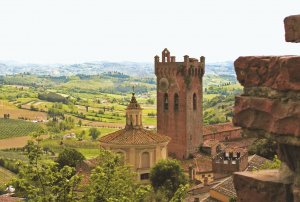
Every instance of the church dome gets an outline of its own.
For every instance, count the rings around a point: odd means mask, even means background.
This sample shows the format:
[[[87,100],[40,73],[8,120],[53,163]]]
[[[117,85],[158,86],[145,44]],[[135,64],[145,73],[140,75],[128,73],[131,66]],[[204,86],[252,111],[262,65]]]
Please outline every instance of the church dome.
[[[140,105],[137,101],[133,92],[131,100],[126,110],[126,124],[125,128],[109,134],[104,136],[99,139],[100,143],[108,144],[125,145],[143,145],[154,144],[167,143],[171,140],[170,137],[156,133],[157,132],[147,130],[143,128],[142,123],[142,109]]]
[[[109,134],[101,138],[100,137],[100,142],[109,144],[130,145],[143,145],[154,144],[165,143],[170,141],[170,138],[167,136],[158,134],[154,132],[144,129],[141,128],[137,129],[131,128],[133,129],[123,129]]]

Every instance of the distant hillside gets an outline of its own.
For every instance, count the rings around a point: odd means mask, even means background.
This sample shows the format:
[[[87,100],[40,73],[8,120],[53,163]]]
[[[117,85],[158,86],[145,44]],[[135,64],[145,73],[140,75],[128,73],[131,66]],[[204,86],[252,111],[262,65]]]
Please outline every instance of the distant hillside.
[[[117,71],[131,76],[146,77],[150,77],[154,76],[154,67],[152,63],[121,62],[118,63],[101,61],[99,62],[92,62],[73,64],[22,64],[14,62],[10,62],[0,61],[0,75],[9,75],[29,72],[30,74],[39,75],[64,76],[78,75],[82,74],[87,75],[95,75],[100,74],[104,72],[110,72]],[[213,75],[230,75],[234,76],[235,74],[233,66],[233,62],[227,61],[229,62],[212,63],[206,64],[206,74]]]
[[[233,64],[233,61],[225,61],[227,62],[210,63],[206,64],[205,73],[208,74],[212,74],[221,76],[222,75],[229,75],[236,76]]]

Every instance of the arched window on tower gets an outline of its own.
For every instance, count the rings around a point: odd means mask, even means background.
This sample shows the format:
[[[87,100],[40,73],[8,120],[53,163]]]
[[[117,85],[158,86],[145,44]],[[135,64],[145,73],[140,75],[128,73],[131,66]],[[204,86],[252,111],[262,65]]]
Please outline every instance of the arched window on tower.
[[[175,93],[174,98],[174,111],[178,111],[179,107],[179,97],[177,93]]]
[[[193,95],[193,110],[197,110],[197,97],[195,92]]]
[[[169,105],[168,100],[168,95],[166,92],[164,95],[164,110],[168,110],[168,103]]]

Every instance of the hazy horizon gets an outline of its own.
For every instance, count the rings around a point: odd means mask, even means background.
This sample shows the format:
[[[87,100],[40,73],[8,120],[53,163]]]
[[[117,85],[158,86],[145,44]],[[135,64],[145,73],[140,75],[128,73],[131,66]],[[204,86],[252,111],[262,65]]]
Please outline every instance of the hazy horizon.
[[[269,0],[262,1],[256,0],[251,1],[229,0],[225,2],[218,0],[162,1],[155,0],[144,2],[136,0],[120,1],[114,1],[52,0],[39,1],[35,0],[1,0],[0,5],[0,61],[14,61],[22,63],[45,64],[64,64],[81,63],[95,61],[122,62],[134,62],[153,63],[153,56],[160,55],[163,48],[168,48],[177,61],[183,61],[183,55],[198,58],[203,55],[208,63],[228,61],[234,61],[238,56],[247,55],[292,55],[300,53],[300,47],[296,44],[286,43],[284,39],[284,30],[283,19],[287,16],[299,13],[300,1],[296,2],[279,0],[275,1]]]

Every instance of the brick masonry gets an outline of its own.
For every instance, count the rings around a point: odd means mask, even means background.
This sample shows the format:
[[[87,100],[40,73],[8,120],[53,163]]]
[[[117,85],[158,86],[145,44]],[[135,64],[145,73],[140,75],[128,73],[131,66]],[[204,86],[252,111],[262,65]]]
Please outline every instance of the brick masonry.
[[[164,49],[162,53],[162,58],[161,62],[159,56],[155,56],[155,72],[157,79],[157,127],[158,133],[167,135],[172,139],[168,146],[169,155],[174,155],[180,159],[187,158],[190,153],[194,153],[203,141],[203,134],[202,129],[203,125],[202,106],[202,79],[204,74],[205,62],[205,58],[201,56],[200,61],[193,58],[189,58],[189,56],[184,56],[184,62],[175,62],[175,56],[171,56],[168,50]],[[178,102],[175,101],[175,94],[178,94]]]

